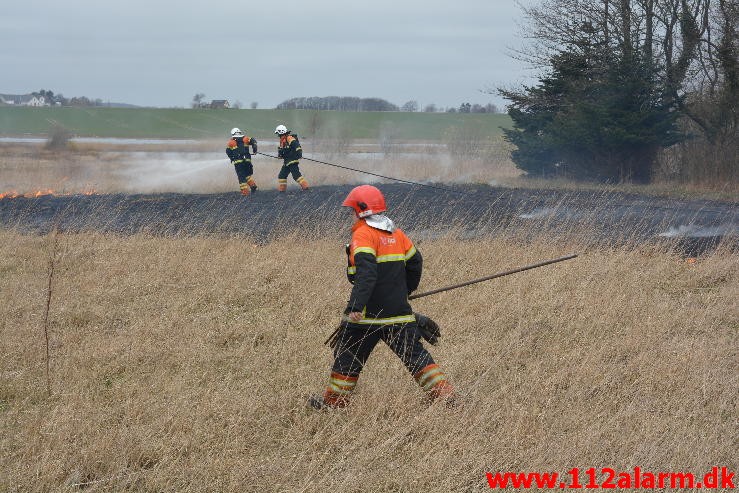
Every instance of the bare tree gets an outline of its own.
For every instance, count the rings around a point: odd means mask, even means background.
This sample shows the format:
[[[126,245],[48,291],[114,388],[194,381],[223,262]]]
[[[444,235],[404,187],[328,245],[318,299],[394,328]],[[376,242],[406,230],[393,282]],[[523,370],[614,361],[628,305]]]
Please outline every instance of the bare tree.
[[[416,100],[412,100],[407,102],[401,107],[401,111],[408,112],[417,112],[419,109],[419,104]]]
[[[191,104],[192,108],[198,108],[201,106],[203,101],[205,97],[205,93],[196,93],[193,97]]]
[[[308,124],[308,134],[315,139],[324,123],[324,120],[320,111],[313,111],[310,116]]]
[[[496,104],[491,103],[489,103],[484,107],[487,113],[499,113],[500,111]]]
[[[714,140],[727,126],[736,127],[739,96],[739,50],[736,26],[739,22],[739,4],[734,0],[544,0],[534,6],[524,7],[526,36],[532,43],[516,52],[515,57],[545,69],[551,58],[565,44],[572,46],[590,44],[616,51],[626,59],[638,56],[648,62],[656,78],[664,82],[666,99],[675,103],[683,113],[697,124],[709,140]],[[705,112],[706,101],[712,102],[713,110]]]
[[[71,131],[60,124],[56,122],[53,122],[45,147],[48,149],[52,149],[59,150],[67,148],[73,135]]]
[[[434,104],[433,103],[426,105],[424,108],[424,112],[430,113],[434,113],[438,111],[437,108],[438,107]]]

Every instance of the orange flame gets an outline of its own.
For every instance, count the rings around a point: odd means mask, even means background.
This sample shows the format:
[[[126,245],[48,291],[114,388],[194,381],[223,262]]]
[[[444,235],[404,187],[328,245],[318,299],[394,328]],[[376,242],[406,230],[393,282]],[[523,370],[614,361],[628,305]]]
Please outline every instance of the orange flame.
[[[46,195],[54,195],[54,190],[50,189],[45,189],[47,190],[38,190],[28,194],[26,194],[26,196],[31,197],[38,197]]]
[[[34,198],[51,195],[52,196],[61,196],[84,195],[90,196],[91,195],[96,195],[97,193],[93,188],[89,188],[80,192],[72,193],[59,193],[52,189],[46,189],[30,191],[31,192],[20,193],[14,190],[5,192],[0,192],[0,199],[11,199],[23,197],[26,198]]]

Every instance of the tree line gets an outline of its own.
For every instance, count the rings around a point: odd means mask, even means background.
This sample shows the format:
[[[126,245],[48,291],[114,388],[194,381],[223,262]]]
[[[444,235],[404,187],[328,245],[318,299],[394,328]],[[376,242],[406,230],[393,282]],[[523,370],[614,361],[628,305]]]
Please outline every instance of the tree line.
[[[408,101],[400,107],[384,99],[378,98],[368,98],[328,96],[328,97],[298,97],[285,100],[277,105],[275,109],[292,109],[325,110],[354,112],[371,111],[392,111],[415,112],[420,111],[420,104],[414,100]],[[498,107],[491,103],[486,105],[472,104],[466,102],[457,107],[451,107],[443,110],[432,103],[424,106],[423,111],[431,113],[443,111],[451,113],[499,113]]]
[[[517,166],[534,176],[553,176],[567,173],[569,177],[608,181],[648,183],[658,171],[680,179],[692,174],[694,179],[735,183],[739,179],[737,127],[739,120],[739,51],[737,37],[739,6],[735,0],[544,0],[536,6],[525,8],[525,35],[532,42],[515,55],[543,69],[537,84],[516,89],[499,89],[499,93],[511,103],[507,108],[515,127],[505,131],[506,138],[515,145],[512,157]]]
[[[399,111],[399,106],[380,98],[339,97],[338,97],[331,96],[327,97],[298,97],[289,99],[277,104],[276,109],[298,109],[321,110],[350,111]]]
[[[40,96],[44,98],[47,103],[51,105],[70,106],[104,106],[107,104],[103,102],[103,100],[98,98],[94,99],[88,98],[84,96],[68,98],[61,94],[55,94],[53,91],[41,89],[41,90],[32,92],[31,95],[38,97]]]

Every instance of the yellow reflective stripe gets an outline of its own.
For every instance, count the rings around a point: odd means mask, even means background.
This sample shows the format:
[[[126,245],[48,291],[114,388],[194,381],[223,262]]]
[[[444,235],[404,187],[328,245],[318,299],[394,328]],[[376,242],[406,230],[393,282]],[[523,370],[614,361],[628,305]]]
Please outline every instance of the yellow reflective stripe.
[[[342,379],[341,378],[331,377],[329,380],[328,388],[329,390],[339,394],[349,394],[353,390],[356,385],[356,380],[351,381]]]
[[[348,275],[349,274],[356,274],[356,268],[355,266],[351,266],[347,268]]]
[[[290,166],[290,165],[299,163],[299,160],[295,160],[291,161],[285,164],[285,166]]]
[[[356,386],[356,381],[349,381],[341,379],[335,378],[330,378],[329,383],[337,386],[342,389],[347,390],[349,390],[355,386]]]
[[[237,164],[242,162],[245,160],[241,159],[236,160],[232,161],[233,164]]]
[[[379,324],[384,325],[406,323],[411,323],[416,321],[415,317],[412,313],[411,315],[404,315],[395,317],[385,318],[364,318],[357,322],[352,322],[355,323],[369,325],[377,325]]]
[[[352,383],[346,384],[348,383],[341,384],[336,381],[332,379],[329,383],[329,386],[333,389],[331,390],[348,391],[346,392],[353,390],[354,386],[356,385]]]
[[[330,390],[335,393],[340,394],[345,394],[343,395],[349,394],[353,391],[350,388],[349,390],[343,389],[331,382],[328,386],[329,390]]]
[[[278,179],[278,183],[287,183],[287,179]]]
[[[424,384],[422,384],[423,389],[425,390],[429,390],[433,388],[435,386],[441,381],[446,380],[445,374],[441,373],[437,375],[432,379]]]
[[[367,253],[376,256],[376,252],[373,248],[369,247],[359,247],[354,250],[354,255],[355,255],[359,253]]]
[[[405,256],[402,254],[391,254],[387,255],[382,255],[377,257],[376,261],[379,263],[384,262],[401,261],[405,261]]]
[[[416,253],[416,249],[415,246],[412,246],[404,256],[404,260],[407,260],[411,258]]]
[[[436,367],[429,370],[425,373],[419,377],[418,381],[419,385],[424,386],[428,380],[434,377],[439,375],[444,376],[439,367]]]

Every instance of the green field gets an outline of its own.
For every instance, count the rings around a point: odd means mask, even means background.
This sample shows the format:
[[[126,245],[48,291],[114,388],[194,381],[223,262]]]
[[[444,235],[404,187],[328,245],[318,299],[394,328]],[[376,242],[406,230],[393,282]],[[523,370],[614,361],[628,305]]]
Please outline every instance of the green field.
[[[8,107],[0,107],[0,136],[47,135],[55,123],[67,128],[76,136],[94,137],[145,138],[182,138],[195,139],[222,138],[235,125],[256,137],[272,136],[275,125],[283,123],[300,135],[308,136],[341,137],[356,139],[375,139],[384,135],[403,140],[441,140],[452,128],[458,131],[468,129],[478,135],[501,135],[501,126],[508,127],[511,123],[508,115],[496,114],[408,113],[402,112],[347,112],[300,110],[240,109],[217,110],[197,109],[120,108],[54,108]]]

